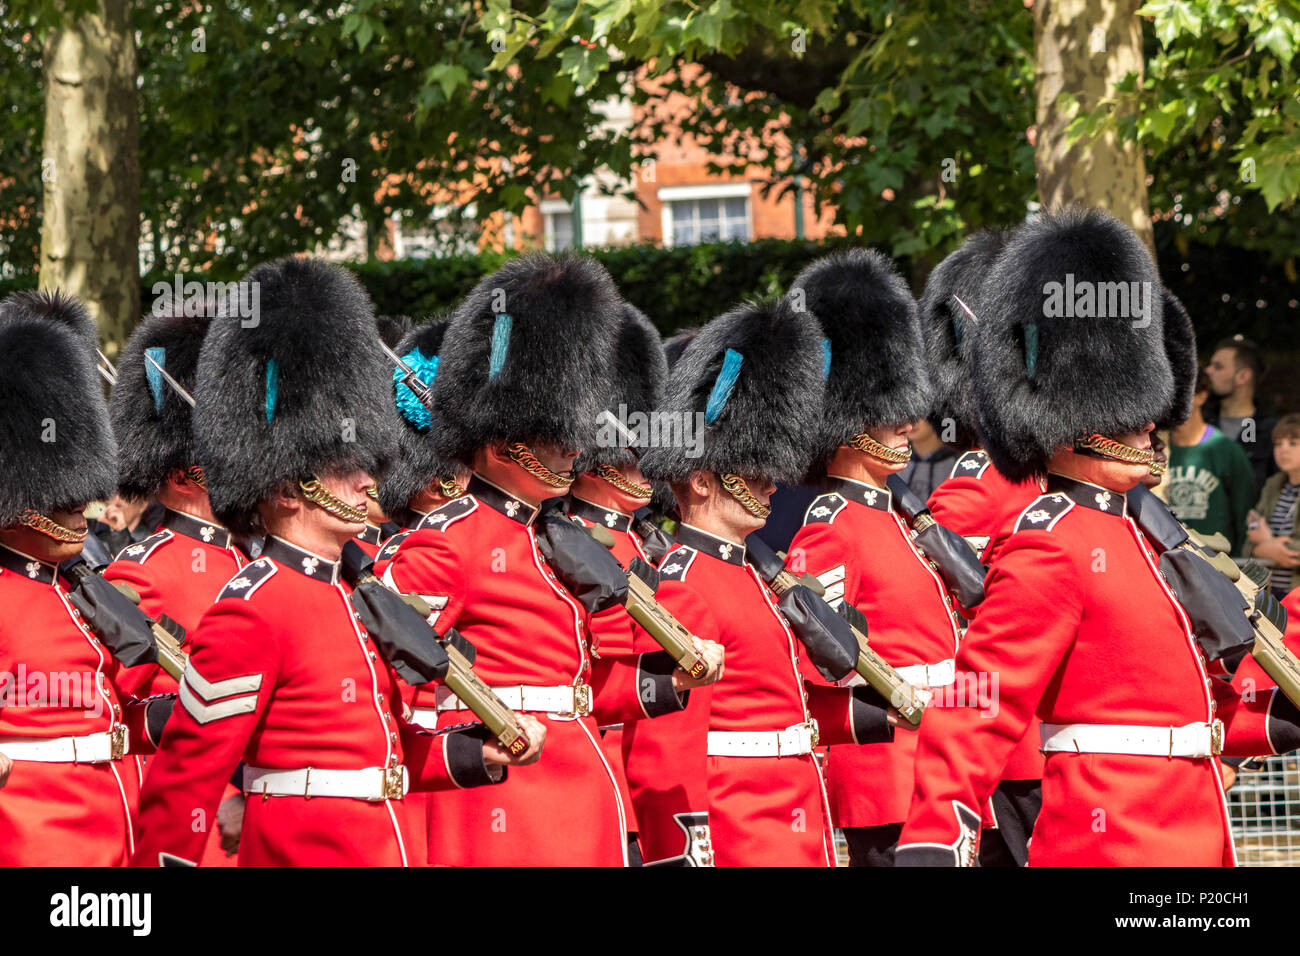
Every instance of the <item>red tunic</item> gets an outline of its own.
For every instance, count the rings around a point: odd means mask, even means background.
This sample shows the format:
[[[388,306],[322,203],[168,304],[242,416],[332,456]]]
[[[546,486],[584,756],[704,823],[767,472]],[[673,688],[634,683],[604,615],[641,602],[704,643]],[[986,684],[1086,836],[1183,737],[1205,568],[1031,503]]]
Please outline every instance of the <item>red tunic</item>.
[[[429,862],[468,865],[627,865],[627,820],[614,772],[599,745],[598,723],[616,723],[682,707],[668,676],[641,673],[636,658],[593,658],[589,642],[593,623],[579,604],[563,588],[539,555],[531,523],[536,511],[475,474],[465,495],[432,512],[400,545],[384,572],[386,581],[401,592],[421,594],[436,611],[432,623],[441,634],[453,626],[478,649],[474,670],[491,687],[590,685],[594,713],[578,716],[538,712],[549,728],[543,758],[488,795],[472,792],[441,793],[429,798]],[[439,728],[474,719],[467,710],[446,710],[436,717]],[[417,689],[415,707],[431,712],[437,698],[432,688]],[[601,613],[622,619],[627,613],[617,606]]]
[[[1007,756],[1035,717],[1056,724],[1109,724],[1173,727],[1222,718],[1229,752],[1268,752],[1268,699],[1246,705],[1222,682],[1212,680],[1180,606],[1158,573],[1153,552],[1127,512],[1123,494],[1053,475],[1046,494],[1027,507],[988,575],[985,599],[964,640],[963,657],[971,669],[998,677],[997,719],[987,719],[975,708],[948,710],[941,732],[922,724],[914,798],[898,849],[899,864],[970,862],[976,851],[978,815],[973,812],[994,789]],[[1214,758],[1056,752],[1045,756],[1041,808],[1029,852],[1031,865],[1217,865],[1233,862],[1232,846],[1221,778]]]
[[[117,686],[123,669],[84,623],[67,598],[67,584],[52,565],[0,546],[0,605],[6,609],[0,620],[0,751],[8,743],[101,734],[125,724],[131,753],[148,753],[153,749],[144,720],[146,705],[129,703]],[[0,866],[124,866],[134,846],[133,822],[139,783],[134,762],[116,759],[99,763],[43,762],[15,759],[7,785],[0,792]]]
[[[359,770],[406,765],[413,790],[489,783],[480,744],[461,735],[431,736],[406,723],[394,711],[396,678],[353,613],[348,585],[338,579],[338,565],[272,536],[259,560],[236,573],[192,634],[193,647],[177,706],[141,793],[139,835],[132,865],[156,865],[162,851],[193,861],[203,852],[204,828],[193,826],[197,814],[212,820],[227,780],[241,759],[253,767],[280,770]],[[422,848],[409,845],[402,800],[248,794],[239,854],[239,865],[409,865],[423,862]]]
[[[1042,493],[1041,485],[1034,481],[1017,484],[1008,481],[991,463],[986,452],[978,450],[965,453],[954,465],[951,475],[934,490],[928,504],[935,520],[964,537],[975,547],[986,566],[994,562],[1024,509]],[[1032,728],[1013,750],[1002,773],[1003,780],[1036,780],[1042,777],[1043,759],[1036,730]],[[962,679],[962,686],[977,686],[966,682],[975,676],[959,651],[957,658],[957,672],[971,676]],[[935,710],[933,723],[942,724],[946,718]],[[963,610],[964,615],[971,620],[978,609]]]
[[[140,595],[140,609],[155,620],[171,619],[185,629],[187,639],[181,649],[189,652],[188,636],[232,576],[247,563],[242,553],[234,545],[229,531],[222,526],[167,508],[158,533],[123,549],[103,573],[105,579],[130,585]],[[177,681],[158,665],[145,665],[123,670],[121,685],[123,691],[139,699],[154,694],[177,692]],[[207,866],[235,865],[235,855],[228,856],[221,847],[219,830],[213,825],[200,863]],[[223,793],[223,800],[240,792],[229,783]]]
[[[836,609],[845,601],[862,611],[869,625],[869,640],[877,652],[894,667],[950,662],[957,652],[959,633],[952,602],[936,572],[914,546],[907,528],[891,507],[891,492],[854,481],[831,477],[826,492],[809,504],[802,527],[791,542],[787,564],[795,573],[814,573],[826,589],[825,599]],[[832,821],[840,827],[868,827],[902,822],[906,817],[913,789],[913,770],[918,734],[899,733],[892,742],[831,748],[827,756],[826,777]]]
[[[673,757],[664,762],[655,806],[659,819],[641,818],[646,834],[655,826],[667,834],[674,825],[672,814],[707,809],[716,865],[770,865],[835,866],[835,853],[822,773],[813,754],[763,757],[708,755],[707,732],[775,732],[816,719],[822,743],[848,744],[867,737],[867,721],[848,689],[806,683],[800,669],[800,646],[777,609],[774,595],[745,561],[743,547],[684,524],[678,531],[679,545],[661,561],[659,599],[695,636],[723,644],[726,655],[725,675],[713,686],[706,726],[694,701],[686,713],[691,725],[677,727]],[[631,756],[636,756],[639,727],[634,729]],[[680,854],[681,833],[675,840]]]
[[[637,558],[649,562],[638,538],[631,529],[632,519],[630,514],[619,510],[613,502],[614,493],[604,494],[603,479],[582,475],[576,483],[569,499],[568,511],[588,526],[599,524],[610,532],[614,542],[612,554],[625,569]],[[640,629],[630,616],[601,615],[599,632],[594,633],[596,654],[625,657],[635,653],[656,651],[660,648],[646,635],[647,640],[637,648],[635,636]],[[625,811],[629,834],[639,830],[623,752],[624,727],[620,724],[601,728],[601,748],[617,779]]]
[[[168,508],[158,533],[123,549],[103,573],[105,578],[131,586],[140,595],[140,609],[156,621],[168,616],[188,632],[192,631],[226,583],[247,562],[231,540],[230,533],[221,526]],[[139,698],[159,693],[176,693],[178,683],[157,665],[143,665],[124,671],[123,689]]]

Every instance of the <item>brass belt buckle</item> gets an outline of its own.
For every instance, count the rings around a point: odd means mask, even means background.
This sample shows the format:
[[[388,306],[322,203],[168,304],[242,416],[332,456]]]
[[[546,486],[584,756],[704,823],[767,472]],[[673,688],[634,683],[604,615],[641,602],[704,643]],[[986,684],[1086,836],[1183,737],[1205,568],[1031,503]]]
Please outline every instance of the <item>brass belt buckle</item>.
[[[405,773],[404,764],[393,767],[381,768],[383,779],[382,795],[383,799],[402,799],[404,795]]]
[[[110,732],[110,756],[112,760],[122,760],[126,754],[127,748],[127,727],[123,724],[114,724]]]
[[[580,682],[574,686],[574,712],[576,716],[585,716],[591,713],[591,686]]]
[[[815,718],[810,718],[808,724],[811,734],[811,746],[815,748],[819,742],[819,729],[818,724]]]
[[[1210,724],[1210,730],[1211,752],[1214,755],[1219,755],[1223,753],[1224,735],[1224,729],[1222,721],[1216,717]]]

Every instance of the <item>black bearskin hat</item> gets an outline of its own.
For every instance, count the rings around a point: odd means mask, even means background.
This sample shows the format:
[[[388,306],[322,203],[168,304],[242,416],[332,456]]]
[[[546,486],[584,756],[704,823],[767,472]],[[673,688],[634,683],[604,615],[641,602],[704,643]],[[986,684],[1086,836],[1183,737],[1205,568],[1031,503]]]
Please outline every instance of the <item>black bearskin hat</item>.
[[[1196,381],[1200,370],[1198,359],[1195,333],[1192,321],[1183,304],[1171,291],[1165,288],[1163,294],[1164,341],[1174,380],[1174,397],[1170,406],[1163,415],[1156,419],[1157,429],[1168,429],[1180,424],[1188,419],[1192,412]]]
[[[205,307],[205,315],[185,316],[183,306],[160,314],[146,315],[129,338],[117,366],[118,377],[111,394],[110,413],[119,448],[118,490],[123,496],[135,498],[156,495],[172,470],[183,470],[198,463],[193,434],[192,409],[145,357],[150,356],[193,396],[198,357],[213,311]]]
[[[61,292],[25,291],[11,295],[0,304],[0,528],[15,525],[28,508],[41,514],[83,506],[92,500],[112,495],[116,477],[116,451],[103,392],[96,369],[97,328],[84,306],[74,297]]]
[[[260,265],[246,275],[260,308],[252,318],[221,316],[213,319],[199,357],[196,384],[195,438],[201,465],[205,468],[212,507],[219,520],[238,533],[253,531],[257,506],[286,482],[295,482],[336,469],[360,469],[379,479],[395,454],[397,427],[387,387],[389,364],[380,348],[371,303],[358,281],[346,270],[317,259],[291,257]]]
[[[663,341],[663,349],[667,367],[670,371],[687,347],[692,342],[699,331],[699,327],[691,327],[677,331],[669,338]]]
[[[961,247],[942,260],[930,274],[919,302],[922,335],[925,342],[927,362],[934,391],[930,417],[937,430],[942,431],[945,420],[950,420],[966,438],[975,438],[976,426],[970,382],[971,349],[976,336],[974,324],[953,296],[960,298],[978,319],[985,312],[980,289],[995,260],[1011,236],[1010,230],[979,230],[968,237]]]
[[[641,312],[628,303],[623,303],[623,313],[614,348],[612,388],[603,405],[615,415],[648,415],[659,405],[668,369],[660,336],[657,330]],[[575,473],[583,473],[601,465],[618,465],[631,463],[634,459],[630,451],[615,442],[606,442],[581,456],[575,464]]]
[[[1130,228],[1100,210],[1069,209],[1045,214],[1019,228],[998,258],[985,283],[974,357],[973,380],[979,432],[995,467],[1013,483],[1043,475],[1054,450],[1095,432],[1111,436],[1130,432],[1162,416],[1172,403],[1174,386],[1165,344],[1161,284],[1150,253]]]
[[[397,520],[407,510],[410,500],[433,479],[454,477],[457,465],[440,458],[434,446],[433,435],[437,427],[437,421],[426,406],[418,400],[411,390],[399,382],[402,372],[394,370],[389,376],[388,388],[394,400],[399,422],[398,455],[378,488],[378,501],[384,513]],[[440,361],[439,352],[449,320],[445,317],[437,317],[409,332],[393,349],[425,384],[431,386],[435,383]]]
[[[664,435],[666,421],[675,421],[682,427],[674,442],[661,441],[647,450],[641,461],[641,472],[649,478],[673,482],[685,481],[695,470],[765,479],[784,484],[799,483],[811,462],[825,394],[826,349],[821,330],[811,312],[795,310],[788,299],[743,304],[704,325],[670,372],[661,406],[660,436]]]
[[[854,249],[830,254],[811,263],[797,276],[788,295],[794,308],[808,310],[816,317],[829,344],[830,367],[811,478],[820,478],[837,449],[865,430],[906,424],[924,416],[930,411],[930,388],[915,301],[892,261],[873,249]]]
[[[599,414],[608,393],[622,301],[607,271],[594,258],[568,253],[556,257],[535,252],[509,261],[494,274],[485,277],[454,311],[444,337],[434,395],[439,421],[433,440],[441,457],[469,464],[475,450],[496,441],[551,442],[582,453],[595,448]]]

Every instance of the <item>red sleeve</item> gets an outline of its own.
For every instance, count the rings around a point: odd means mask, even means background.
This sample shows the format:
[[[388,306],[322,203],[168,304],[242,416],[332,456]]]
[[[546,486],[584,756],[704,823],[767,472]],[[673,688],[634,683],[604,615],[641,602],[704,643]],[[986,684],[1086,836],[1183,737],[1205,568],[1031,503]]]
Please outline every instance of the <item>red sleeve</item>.
[[[991,484],[983,482],[978,478],[963,476],[953,476],[942,482],[932,493],[928,503],[932,516],[938,523],[972,541],[983,561],[990,535],[995,530],[987,527],[988,515],[998,511],[991,499],[993,491]]]
[[[1025,530],[1011,536],[989,575],[982,611],[967,633],[957,663],[958,670],[1000,675],[999,712],[997,720],[986,719],[976,707],[935,709],[927,713],[920,729],[911,809],[899,842],[900,854],[906,844],[917,847],[926,863],[952,862],[971,846],[980,817],[978,809],[995,788],[1006,760],[1027,729],[1044,692],[1075,637],[1084,610],[1080,576],[1061,539],[1053,532]]]
[[[205,614],[193,636],[189,663],[181,683],[178,703],[166,728],[158,755],[152,760],[140,797],[136,845],[131,865],[156,866],[163,851],[194,862],[200,858],[221,797],[273,692],[279,670],[279,647],[274,628],[257,613],[254,605],[237,597],[219,601]]]
[[[690,693],[679,694],[673,689],[672,674],[678,666],[665,650],[645,653],[603,657],[592,664],[593,711],[599,722],[608,725],[655,717],[684,710]]]
[[[446,532],[438,530],[423,530],[411,534],[401,545],[384,571],[383,580],[388,586],[402,593],[419,595],[434,609],[428,623],[441,635],[454,625],[465,605],[466,591],[462,566],[457,550]]]

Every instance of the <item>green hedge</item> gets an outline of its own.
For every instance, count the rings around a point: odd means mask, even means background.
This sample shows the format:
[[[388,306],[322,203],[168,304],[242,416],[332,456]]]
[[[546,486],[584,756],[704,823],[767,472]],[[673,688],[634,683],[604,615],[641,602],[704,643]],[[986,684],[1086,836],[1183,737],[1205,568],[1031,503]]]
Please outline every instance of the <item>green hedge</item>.
[[[853,245],[852,240],[837,238],[820,241],[763,239],[748,243],[727,242],[669,248],[640,244],[584,250],[606,266],[625,297],[648,315],[666,333],[708,320],[745,298],[782,292],[809,261],[828,251]],[[1290,353],[1300,347],[1300,288],[1283,265],[1270,265],[1262,255],[1238,248],[1191,243],[1185,255],[1177,248],[1175,227],[1161,221],[1155,225],[1161,272],[1165,282],[1183,299],[1195,323],[1204,353],[1219,339],[1240,332],[1271,352]],[[497,269],[507,257],[501,252],[433,259],[365,262],[350,266],[371,295],[379,314],[406,314],[418,319],[451,309],[481,277]],[[0,279],[0,295],[35,284],[34,276]],[[154,281],[172,281],[170,274],[142,278],[142,302],[148,310]],[[899,262],[903,274],[914,279],[911,262]],[[227,281],[238,276],[195,276],[189,277]]]

